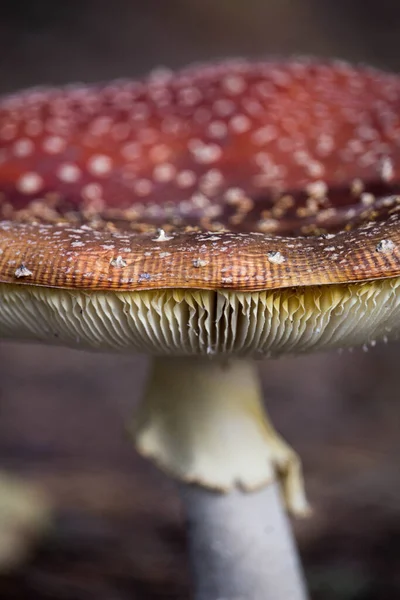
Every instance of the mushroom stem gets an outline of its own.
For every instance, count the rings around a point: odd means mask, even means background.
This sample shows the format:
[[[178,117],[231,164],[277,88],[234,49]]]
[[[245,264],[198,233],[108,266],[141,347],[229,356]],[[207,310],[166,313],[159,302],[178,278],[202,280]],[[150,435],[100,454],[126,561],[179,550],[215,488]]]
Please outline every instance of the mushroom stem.
[[[290,512],[297,515],[305,515],[308,510],[304,492],[300,461],[296,454],[275,431],[264,409],[256,366],[251,361],[233,360],[226,364],[213,360],[197,358],[156,358],[154,364],[144,401],[139,410],[135,426],[136,445],[139,451],[178,479],[215,490],[227,492],[237,487],[247,491],[254,491],[279,479],[284,500]]]
[[[186,512],[188,524],[190,553],[196,600],[238,599],[257,600],[305,600],[307,595],[287,516],[282,506],[278,484],[274,483],[256,492],[247,493],[237,490],[224,495],[189,484],[181,484],[180,488],[181,496]]]
[[[294,600],[304,600],[305,592],[296,552],[283,506],[282,498],[292,513],[304,515],[307,511],[299,459],[274,430],[263,407],[260,387],[256,367],[252,362],[237,360],[224,364],[215,360],[190,358],[158,359],[154,363],[146,394],[135,425],[136,444],[139,451],[182,482],[181,491],[189,522],[189,534],[197,591],[196,600],[215,600],[219,598]]]

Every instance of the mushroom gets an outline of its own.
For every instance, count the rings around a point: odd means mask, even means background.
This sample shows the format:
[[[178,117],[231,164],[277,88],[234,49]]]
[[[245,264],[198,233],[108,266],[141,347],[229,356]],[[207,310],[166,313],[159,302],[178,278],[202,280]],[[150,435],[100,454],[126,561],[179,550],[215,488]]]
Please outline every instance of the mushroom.
[[[299,459],[273,428],[264,409],[254,359],[346,347],[397,337],[400,329],[400,234],[399,77],[369,68],[356,68],[342,62],[322,63],[316,61],[252,62],[236,60],[188,68],[176,74],[160,68],[143,81],[119,81],[104,85],[30,90],[4,98],[0,105],[0,214],[0,334],[3,338],[32,340],[87,349],[147,353],[154,361],[145,396],[132,429],[137,449],[178,480],[187,518],[197,600],[231,598],[299,600],[307,597],[283,503],[293,515],[308,513]]]
[[[8,575],[26,563],[43,537],[47,535],[52,525],[52,508],[48,499],[39,488],[17,477],[10,475],[6,472],[0,472],[0,576]]]

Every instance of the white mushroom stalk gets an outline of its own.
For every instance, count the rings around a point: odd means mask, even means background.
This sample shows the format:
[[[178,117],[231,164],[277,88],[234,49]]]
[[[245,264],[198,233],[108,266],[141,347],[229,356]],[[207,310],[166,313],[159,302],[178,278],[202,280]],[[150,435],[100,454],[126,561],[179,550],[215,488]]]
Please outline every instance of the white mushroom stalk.
[[[220,598],[237,598],[283,600],[305,600],[306,593],[291,532],[281,499],[293,514],[304,516],[309,511],[304,492],[300,462],[296,454],[275,431],[264,409],[256,367],[251,361],[233,360],[226,363],[213,359],[187,358],[156,358],[154,362],[144,400],[139,410],[134,427],[136,446],[138,450],[180,481],[180,491],[188,522],[190,551],[196,590],[196,600],[216,600]]]
[[[247,493],[236,490],[226,494],[217,494],[200,487],[181,484],[180,494],[186,511],[190,554],[194,582],[196,591],[195,600],[219,600],[223,598],[258,600],[306,600],[307,595],[299,561],[288,519],[281,502],[281,493],[276,482],[255,492]]]

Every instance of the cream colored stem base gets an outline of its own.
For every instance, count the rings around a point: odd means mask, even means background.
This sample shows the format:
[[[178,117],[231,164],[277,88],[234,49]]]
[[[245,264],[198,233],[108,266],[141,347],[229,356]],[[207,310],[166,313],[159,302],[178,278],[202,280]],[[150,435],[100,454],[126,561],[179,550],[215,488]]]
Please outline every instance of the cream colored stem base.
[[[257,372],[251,361],[232,360],[227,366],[213,360],[177,358],[169,359],[155,359],[144,401],[139,411],[135,427],[136,444],[140,453],[152,459],[163,469],[179,479],[213,489],[227,492],[236,487],[249,491],[262,487],[276,480],[280,480],[282,493],[289,511],[297,515],[308,513],[299,458],[274,430],[263,407]]]

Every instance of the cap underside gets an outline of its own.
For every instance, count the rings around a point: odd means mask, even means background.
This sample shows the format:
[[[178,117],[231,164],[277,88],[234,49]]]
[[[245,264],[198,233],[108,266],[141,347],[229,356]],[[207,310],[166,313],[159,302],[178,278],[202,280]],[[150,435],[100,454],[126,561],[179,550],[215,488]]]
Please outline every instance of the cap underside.
[[[223,355],[256,356],[298,353],[374,342],[378,339],[391,339],[398,336],[400,328],[400,277],[372,282],[346,285],[312,286],[303,288],[244,293],[228,291],[186,290],[173,290],[126,292],[95,292],[54,289],[50,290],[41,287],[0,284],[0,337],[13,339],[32,340],[85,349],[146,353],[156,355]]]

